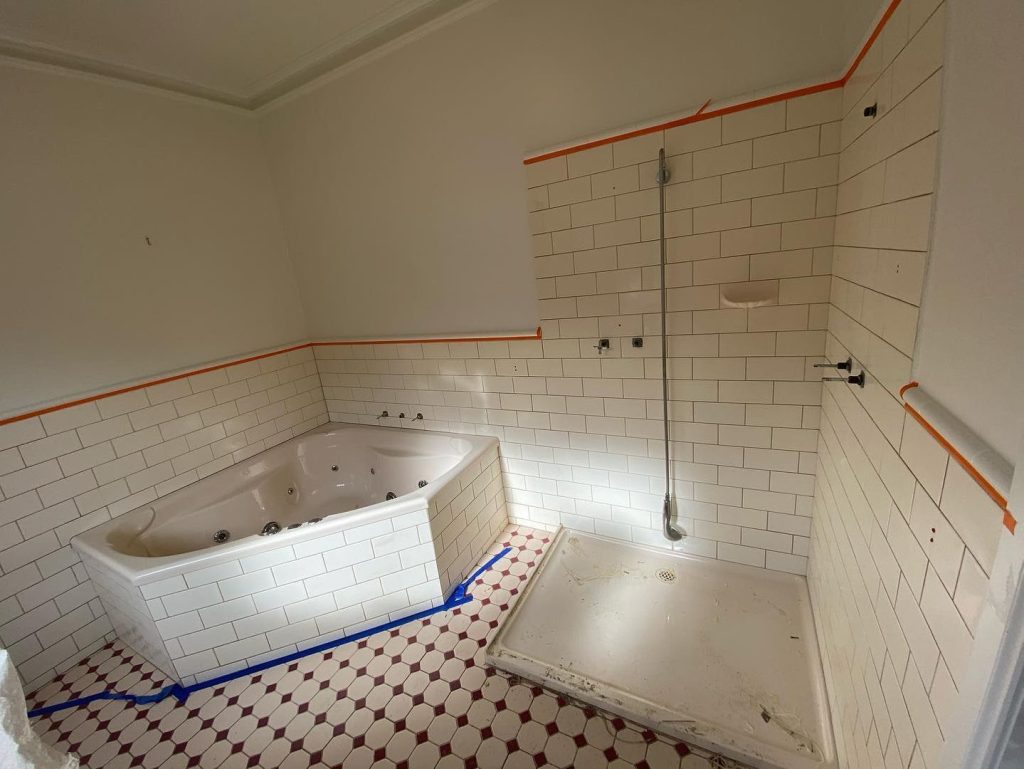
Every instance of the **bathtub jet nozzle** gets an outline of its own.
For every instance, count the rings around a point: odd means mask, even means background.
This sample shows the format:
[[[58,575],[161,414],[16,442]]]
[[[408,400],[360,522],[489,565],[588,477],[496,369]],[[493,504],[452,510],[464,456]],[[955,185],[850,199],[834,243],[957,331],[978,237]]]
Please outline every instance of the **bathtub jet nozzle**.
[[[267,522],[261,530],[260,535],[264,536],[276,534],[280,532],[281,528],[280,524],[274,521]]]

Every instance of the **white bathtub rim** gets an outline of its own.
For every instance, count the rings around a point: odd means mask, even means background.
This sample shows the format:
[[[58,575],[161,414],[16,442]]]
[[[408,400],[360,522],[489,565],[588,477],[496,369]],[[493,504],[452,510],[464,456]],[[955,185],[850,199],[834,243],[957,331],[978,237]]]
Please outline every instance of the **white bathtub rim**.
[[[107,532],[124,521],[126,517],[151,507],[154,502],[149,502],[73,537],[69,543],[78,554],[94,560],[131,585],[140,586],[198,569],[211,567],[261,553],[339,533],[345,530],[418,511],[428,512],[432,499],[470,465],[490,449],[499,446],[496,437],[449,432],[330,422],[299,435],[266,451],[314,434],[352,428],[401,432],[417,435],[428,434],[458,437],[470,441],[472,449],[458,464],[423,488],[419,488],[397,498],[325,518],[320,522],[268,536],[250,535],[231,542],[183,554],[149,557],[128,555],[115,551],[106,540]],[[219,472],[230,472],[238,467],[233,465]],[[261,452],[244,461],[252,461],[265,452]],[[197,482],[215,477],[216,473]]]

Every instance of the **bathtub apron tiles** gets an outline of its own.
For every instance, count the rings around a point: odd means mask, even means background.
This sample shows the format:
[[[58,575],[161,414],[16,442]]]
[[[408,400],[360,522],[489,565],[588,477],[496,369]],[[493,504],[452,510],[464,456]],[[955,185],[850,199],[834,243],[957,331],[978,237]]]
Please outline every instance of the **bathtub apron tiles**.
[[[401,498],[368,518],[359,511],[333,516],[316,525],[269,538],[257,554],[217,557],[216,561],[128,580],[81,544],[82,557],[118,637],[165,674],[187,685],[241,670],[264,661],[341,638],[442,604],[506,525],[507,519],[496,440],[476,437],[477,449],[455,475],[442,477],[416,510],[417,501]],[[394,438],[399,433],[383,428],[353,428]],[[277,536],[290,538],[291,544],[268,548]],[[231,552],[228,545],[209,552]]]
[[[498,450],[496,445],[460,474],[456,481],[448,485],[442,493],[433,499],[430,509],[430,527],[437,557],[437,564],[442,592],[446,595],[467,576],[481,554],[496,537],[508,520]]]

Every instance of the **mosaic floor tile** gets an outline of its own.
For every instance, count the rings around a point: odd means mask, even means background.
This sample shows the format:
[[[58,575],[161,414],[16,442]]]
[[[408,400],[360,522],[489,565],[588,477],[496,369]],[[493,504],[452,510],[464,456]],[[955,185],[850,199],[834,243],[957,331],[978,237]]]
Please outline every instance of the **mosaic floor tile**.
[[[549,533],[513,526],[504,532],[485,559],[507,546],[513,549],[471,587],[472,602],[455,609],[191,695],[185,704],[171,698],[149,706],[105,701],[35,719],[34,726],[47,743],[79,755],[85,769],[192,769],[277,769],[366,768],[421,769],[540,769],[544,767],[675,769],[707,769],[738,766],[549,692],[483,665],[484,650],[500,619],[518,597],[550,541]],[[107,690],[149,693],[172,682],[120,642],[114,642],[29,696],[31,708]]]

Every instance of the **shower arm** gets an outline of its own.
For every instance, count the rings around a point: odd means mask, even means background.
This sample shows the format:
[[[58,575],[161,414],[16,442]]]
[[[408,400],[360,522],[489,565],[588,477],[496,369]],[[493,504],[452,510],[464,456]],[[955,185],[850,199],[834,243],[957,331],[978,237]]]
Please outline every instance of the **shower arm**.
[[[664,149],[660,149],[656,179],[659,189],[660,276],[661,296],[661,347],[663,423],[665,464],[665,490],[662,513],[663,533],[669,541],[679,541],[683,535],[672,523],[671,480],[669,447],[668,392],[667,348],[667,297],[666,274],[665,198],[665,186],[670,177],[666,161]]]

